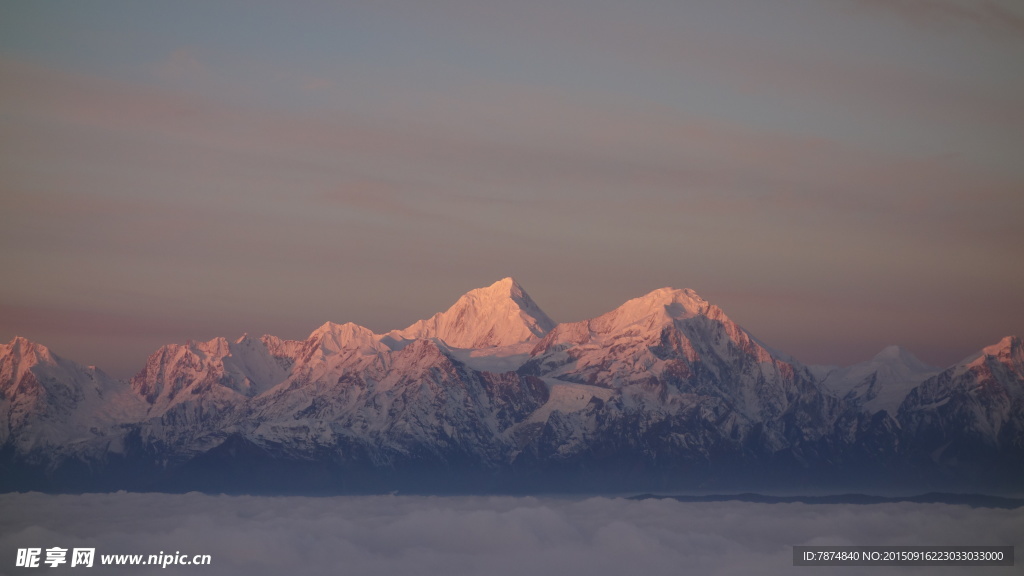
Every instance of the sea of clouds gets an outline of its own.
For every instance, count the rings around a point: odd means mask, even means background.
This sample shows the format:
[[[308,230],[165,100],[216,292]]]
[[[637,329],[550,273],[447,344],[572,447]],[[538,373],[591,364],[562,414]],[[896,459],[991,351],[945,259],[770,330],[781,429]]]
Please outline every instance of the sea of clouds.
[[[1024,539],[1024,509],[1004,510],[941,504],[825,505],[818,504],[684,503],[675,501],[596,498],[359,496],[318,498],[116,493],[112,494],[52,495],[0,494],[0,574],[101,574],[288,575],[575,575],[617,575],[743,574],[856,575],[974,573],[995,576],[1020,573],[1020,566],[940,569],[904,567],[793,567],[792,545],[1019,545]],[[17,548],[96,547],[95,567],[15,568]],[[156,554],[160,553],[211,554],[210,566],[99,567],[100,554]]]

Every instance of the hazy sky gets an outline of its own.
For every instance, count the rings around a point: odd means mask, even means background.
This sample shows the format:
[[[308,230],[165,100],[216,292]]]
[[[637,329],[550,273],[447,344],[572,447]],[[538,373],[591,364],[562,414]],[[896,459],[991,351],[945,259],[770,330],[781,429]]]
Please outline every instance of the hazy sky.
[[[901,344],[929,362],[947,365],[1024,327],[1024,7],[1016,0],[600,1],[596,0],[285,2],[16,1],[0,3],[0,341],[20,334],[46,344],[59,354],[128,377],[159,344],[247,333],[302,338],[324,321],[355,322],[380,332],[401,327],[446,308],[465,291],[514,275],[556,322],[588,319],[660,286],[691,287],[765,342],[810,363],[851,363],[868,358],[887,344]]]
[[[912,545],[1019,546],[1024,511],[935,504],[834,505],[719,503],[682,503],[670,500],[580,499],[488,497],[421,497],[387,496],[322,498],[144,494],[49,495],[29,493],[0,496],[0,566],[14,566],[18,548],[96,548],[94,566],[83,573],[100,576],[129,574],[129,568],[99,566],[103,554],[210,554],[211,565],[149,568],[141,574],[277,576],[281,574],[384,576],[535,575],[539,576],[640,574],[650,576],[758,574],[768,576],[917,576],[968,573],[964,567],[937,571],[934,567],[793,567],[792,546]],[[1015,567],[978,567],[969,573],[990,576],[1019,574],[1020,559]],[[65,564],[65,574],[77,573]]]

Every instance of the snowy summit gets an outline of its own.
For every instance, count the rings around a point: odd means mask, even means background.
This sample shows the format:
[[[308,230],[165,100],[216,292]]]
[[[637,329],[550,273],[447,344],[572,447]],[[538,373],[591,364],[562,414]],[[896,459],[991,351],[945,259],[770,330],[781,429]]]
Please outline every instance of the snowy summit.
[[[476,349],[507,346],[536,340],[544,336],[555,326],[555,322],[543,311],[513,278],[507,277],[487,287],[473,290],[465,294],[445,312],[436,314],[431,318],[419,321],[403,330],[391,332],[387,335],[397,340],[408,340],[424,338],[439,338],[452,348]]]

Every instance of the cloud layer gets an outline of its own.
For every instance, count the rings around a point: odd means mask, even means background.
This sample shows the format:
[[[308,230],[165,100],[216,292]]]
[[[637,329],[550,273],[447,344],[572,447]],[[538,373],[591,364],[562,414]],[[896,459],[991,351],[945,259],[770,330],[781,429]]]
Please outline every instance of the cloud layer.
[[[176,552],[212,555],[212,566],[139,570],[144,573],[275,576],[285,573],[371,575],[589,575],[765,574],[830,573],[825,569],[792,567],[792,545],[1018,545],[1024,511],[979,509],[947,505],[832,505],[721,503],[685,503],[663,500],[634,501],[611,498],[570,499],[493,497],[344,497],[324,498],[138,494],[45,495],[32,493],[0,495],[0,573],[13,573],[15,551],[23,547],[95,547],[98,554],[152,554]],[[844,575],[926,574],[926,568],[870,568],[836,569]],[[1015,568],[984,568],[985,575],[1015,574]],[[127,569],[95,567],[90,574],[122,574]]]

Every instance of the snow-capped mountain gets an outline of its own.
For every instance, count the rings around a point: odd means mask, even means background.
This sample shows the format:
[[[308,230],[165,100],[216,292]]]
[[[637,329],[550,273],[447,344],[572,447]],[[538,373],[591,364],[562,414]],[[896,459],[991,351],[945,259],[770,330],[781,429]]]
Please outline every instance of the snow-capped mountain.
[[[821,482],[855,473],[876,479],[899,469],[913,478],[937,468],[957,479],[959,462],[988,465],[1002,484],[1023,480],[1024,374],[1020,339],[1010,338],[943,372],[925,365],[901,348],[890,347],[868,362],[844,368],[808,367],[761,344],[721,310],[692,291],[661,288],[590,320],[556,325],[514,279],[506,278],[488,287],[468,292],[446,312],[382,335],[355,324],[325,323],[302,341],[268,336],[170,344],[155,351],[131,382],[119,382],[96,370],[57,357],[44,347],[20,338],[0,347],[0,471],[0,488],[67,490],[89,486],[105,488],[254,490],[315,489],[326,491],[379,490],[585,490],[755,484],[767,480]]]
[[[291,363],[288,357],[274,357],[268,345],[279,344],[268,337],[257,339],[244,335],[233,343],[221,337],[205,342],[188,342],[184,345],[172,344],[164,346],[149,357],[145,366],[131,381],[132,388],[150,404],[150,414],[162,414],[175,406],[199,397],[208,399],[221,398],[226,402],[232,403],[253,397],[269,389],[288,376]]]
[[[596,411],[623,426],[609,442],[632,441],[642,443],[648,441],[628,435],[645,436],[650,428],[662,428],[657,450],[664,455],[674,454],[711,460],[714,450],[727,450],[736,454],[768,454],[797,448],[801,442],[816,440],[829,433],[837,412],[836,401],[815,387],[810,373],[801,365],[777,358],[717,308],[689,290],[664,288],[628,302],[607,314],[582,322],[560,324],[538,343],[520,372],[544,377],[555,387],[565,382],[616,391]],[[607,427],[594,431],[598,436],[608,431]],[[553,450],[564,453],[566,448],[558,445]]]
[[[820,366],[809,367],[818,378],[821,385],[825,390],[857,406],[862,410],[870,414],[883,410],[895,418],[898,408],[909,392],[928,378],[942,372],[941,368],[925,364],[910,352],[898,346],[888,346],[870,360],[846,367]]]
[[[452,348],[475,349],[499,347],[534,341],[547,334],[556,325],[512,277],[507,277],[487,287],[473,290],[465,294],[448,310],[416,323],[403,330],[390,332],[388,336],[396,340],[409,340],[425,338],[438,338]]]
[[[377,466],[390,466],[405,460],[426,460],[442,464],[467,460],[489,467],[501,462],[510,447],[509,428],[528,416],[547,400],[548,391],[541,380],[511,373],[497,374],[475,371],[456,360],[444,344],[434,340],[417,339],[396,351],[371,354],[365,349],[361,359],[353,359],[329,378],[292,379],[256,399],[239,419],[239,428],[248,428],[247,436],[261,445],[287,446],[292,453],[308,457],[329,446],[342,454],[354,452]]]
[[[998,343],[989,347],[925,381],[909,393],[899,409],[899,417],[904,433],[904,441],[919,454],[926,454],[931,461],[953,465],[963,462],[993,461],[1020,469],[1024,460],[1024,344],[1019,337],[1006,337]]]
[[[0,346],[0,446],[11,447],[18,453],[42,457],[48,454],[90,450],[111,448],[110,443],[118,444],[120,440],[117,430],[119,423],[137,421],[144,413],[144,403],[122,382],[117,381],[94,367],[86,367],[55,355],[46,347],[17,336],[8,344]]]
[[[197,444],[197,440],[219,430],[225,418],[241,405],[276,385],[288,377],[295,362],[293,355],[299,348],[298,343],[283,341],[268,335],[258,339],[245,335],[232,342],[224,338],[215,338],[207,342],[188,342],[184,345],[172,344],[163,346],[148,358],[145,366],[130,382],[131,389],[145,402],[145,417],[135,423],[142,443],[176,447],[177,451],[191,455],[216,445],[219,440]]]

